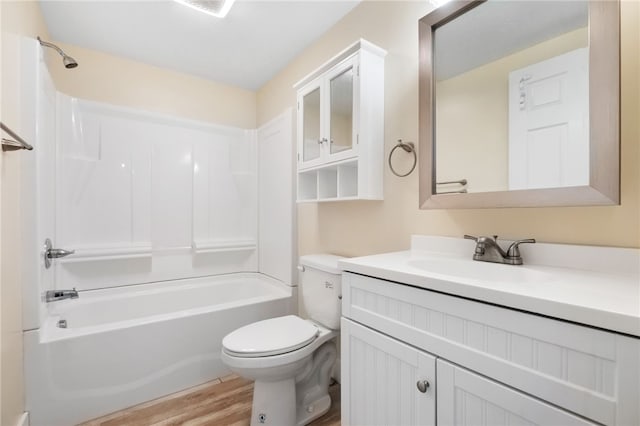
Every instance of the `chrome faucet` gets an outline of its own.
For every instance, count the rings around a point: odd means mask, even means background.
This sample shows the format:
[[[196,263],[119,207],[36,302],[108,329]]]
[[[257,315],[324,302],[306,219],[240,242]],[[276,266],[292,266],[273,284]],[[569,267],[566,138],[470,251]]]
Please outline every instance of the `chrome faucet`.
[[[513,265],[522,265],[523,261],[519,249],[519,245],[525,243],[536,243],[535,239],[524,239],[513,242],[505,252],[497,242],[498,236],[494,234],[493,238],[484,236],[476,237],[468,235],[464,235],[464,239],[470,239],[476,241],[475,252],[473,256],[473,260]]]
[[[45,301],[50,302],[68,299],[75,299],[79,298],[78,293],[74,287],[72,290],[49,290],[45,292]]]

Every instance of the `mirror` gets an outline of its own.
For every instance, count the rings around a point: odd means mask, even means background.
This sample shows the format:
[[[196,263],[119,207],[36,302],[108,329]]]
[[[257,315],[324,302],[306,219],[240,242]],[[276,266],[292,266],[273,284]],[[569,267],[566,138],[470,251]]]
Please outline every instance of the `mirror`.
[[[450,3],[434,11],[420,20],[420,208],[468,208],[619,204],[619,3],[613,2],[564,1],[557,2],[488,0]]]
[[[320,88],[318,87],[303,97],[303,109],[304,113],[303,132],[303,161],[307,161],[319,158],[320,156],[320,137]]]
[[[351,149],[352,145],[353,121],[353,68],[349,68],[330,80],[330,144],[331,154]]]

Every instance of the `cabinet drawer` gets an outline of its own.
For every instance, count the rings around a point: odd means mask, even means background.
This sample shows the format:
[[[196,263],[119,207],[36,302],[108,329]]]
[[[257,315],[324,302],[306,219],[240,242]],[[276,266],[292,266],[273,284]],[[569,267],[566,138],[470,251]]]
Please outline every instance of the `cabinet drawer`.
[[[640,367],[640,340],[600,330],[409,286],[346,272],[343,276],[343,315],[388,335],[528,393],[603,424],[631,425],[640,422],[638,406]]]

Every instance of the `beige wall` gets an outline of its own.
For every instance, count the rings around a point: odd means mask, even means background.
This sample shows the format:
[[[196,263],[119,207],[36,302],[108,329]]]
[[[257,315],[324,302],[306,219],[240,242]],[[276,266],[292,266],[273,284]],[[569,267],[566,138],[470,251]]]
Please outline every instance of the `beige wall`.
[[[69,70],[64,68],[61,63],[49,67],[54,82],[58,90],[71,96],[171,115],[241,128],[252,129],[256,127],[256,93],[251,91],[217,83],[211,81],[93,50],[56,42],[62,49],[77,60],[79,64],[77,68]],[[57,55],[52,51],[49,55]]]
[[[513,71],[588,45],[588,33],[586,27],[562,35],[509,55],[456,76],[436,83],[436,102],[437,178],[438,182],[459,180],[465,177],[468,181],[468,192],[495,191],[508,190],[509,73]],[[441,191],[459,190],[459,186],[442,186]],[[461,125],[461,117],[464,117],[464,125]]]
[[[633,1],[622,1],[622,147],[621,206],[511,209],[461,210],[418,210],[418,178],[416,172],[407,178],[397,178],[385,169],[385,200],[381,202],[367,202],[363,201],[309,204],[298,205],[299,253],[304,254],[314,252],[331,252],[352,256],[408,248],[410,234],[428,234],[460,237],[463,233],[489,235],[498,234],[505,238],[536,237],[539,241],[635,247],[640,247],[640,180],[639,173],[640,151],[638,142],[640,117],[638,80],[640,73],[638,64],[640,11],[640,3]],[[388,50],[385,68],[385,156],[398,139],[415,142],[418,137],[418,57],[417,20],[431,9],[427,2],[401,2],[367,1],[362,3],[313,45],[302,53],[258,92],[258,124],[264,123],[287,107],[295,106],[294,83],[361,36]]]
[[[20,224],[21,212],[19,208],[20,200],[19,186],[20,164],[21,157],[33,153],[19,152],[1,153],[0,167],[1,215],[0,234],[1,238],[0,249],[1,253],[0,270],[1,347],[0,379],[1,385],[1,411],[0,424],[10,426],[15,425],[24,411],[24,394],[21,303],[22,297],[18,255],[21,245]],[[21,120],[19,88],[21,78],[19,68],[21,51],[19,35],[34,37],[38,35],[49,37],[38,3],[29,1],[8,2],[3,0],[0,4],[2,10],[1,25],[2,31],[1,114],[1,119],[20,135]]]

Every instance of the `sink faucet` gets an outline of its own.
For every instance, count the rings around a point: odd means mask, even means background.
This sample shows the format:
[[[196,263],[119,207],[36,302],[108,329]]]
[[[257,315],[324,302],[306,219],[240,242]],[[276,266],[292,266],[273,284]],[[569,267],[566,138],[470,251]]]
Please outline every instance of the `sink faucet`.
[[[523,261],[519,249],[519,245],[525,243],[536,243],[535,239],[524,239],[513,242],[505,252],[497,242],[498,236],[494,234],[493,238],[484,236],[476,237],[468,235],[464,235],[464,239],[470,239],[476,241],[476,245],[475,252],[473,256],[473,260],[513,265],[522,265]]]
[[[49,290],[45,292],[45,301],[50,302],[62,300],[67,299],[76,299],[79,297],[78,293],[74,287],[72,290]]]

